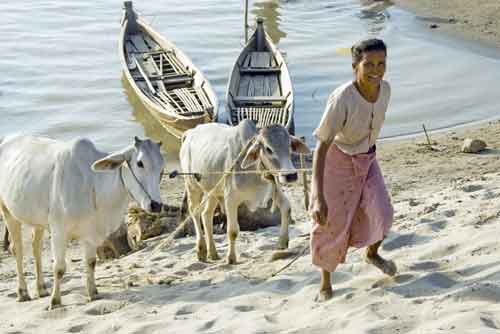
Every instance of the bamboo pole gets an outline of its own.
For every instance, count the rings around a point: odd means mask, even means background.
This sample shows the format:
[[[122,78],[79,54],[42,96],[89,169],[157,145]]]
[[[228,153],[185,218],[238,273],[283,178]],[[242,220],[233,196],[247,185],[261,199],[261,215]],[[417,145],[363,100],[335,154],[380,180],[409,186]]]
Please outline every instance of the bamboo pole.
[[[303,171],[302,174],[303,187],[304,197],[305,210],[307,211],[309,208],[309,194],[308,185],[307,172]],[[301,170],[303,170],[304,170],[305,166],[305,161],[304,154],[300,154],[300,160]],[[304,143],[305,141],[305,137],[301,137],[301,141],[302,139]]]
[[[244,23],[245,41],[245,46],[248,42],[248,0],[245,0],[245,6],[244,19]]]

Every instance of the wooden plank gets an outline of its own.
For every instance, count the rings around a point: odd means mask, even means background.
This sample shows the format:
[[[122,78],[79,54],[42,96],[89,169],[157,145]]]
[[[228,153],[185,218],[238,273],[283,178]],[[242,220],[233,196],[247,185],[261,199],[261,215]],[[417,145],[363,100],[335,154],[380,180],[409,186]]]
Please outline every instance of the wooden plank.
[[[264,91],[264,84],[265,76],[261,75],[257,75],[252,77],[252,82],[254,89],[253,94],[250,96],[265,96]]]
[[[252,52],[251,55],[251,67],[256,68],[266,68],[270,67],[271,63],[271,55],[270,53],[266,51],[267,52]]]
[[[156,91],[148,77],[146,73],[137,59],[134,56],[134,59],[135,63],[146,83],[151,92],[155,95]]]
[[[281,72],[280,68],[275,67],[263,68],[253,68],[249,67],[251,68],[240,68],[240,73],[243,74],[277,74]]]
[[[239,95],[232,98],[236,102],[242,103],[247,102],[265,102],[270,103],[275,102],[279,102],[283,103],[286,102],[286,98],[282,96],[241,96]]]
[[[184,104],[187,108],[188,109],[195,111],[201,110],[203,108],[199,108],[194,102],[191,95],[187,89],[183,88],[181,89],[177,89],[176,91],[179,97],[183,99]]]
[[[146,52],[150,51],[149,47],[147,45],[144,40],[142,33],[138,33],[138,34],[129,35],[129,38],[134,45],[137,50],[141,52]]]
[[[237,95],[247,96],[249,91],[250,76],[246,75],[240,77],[240,80],[238,88]]]
[[[143,37],[144,38],[146,43],[149,45],[150,49],[154,51],[158,51],[162,50],[161,46],[148,35],[146,34],[144,34]]]
[[[247,54],[243,62],[243,67],[250,67],[250,64],[251,58],[250,54]]]
[[[165,97],[168,102],[174,107],[174,111],[177,113],[178,113],[182,112],[182,108],[174,99],[168,92],[169,91],[164,91],[166,92],[160,92],[159,94]]]
[[[204,89],[198,87],[194,89],[197,95],[200,99],[204,108],[211,108],[212,106],[212,104],[208,98]]]

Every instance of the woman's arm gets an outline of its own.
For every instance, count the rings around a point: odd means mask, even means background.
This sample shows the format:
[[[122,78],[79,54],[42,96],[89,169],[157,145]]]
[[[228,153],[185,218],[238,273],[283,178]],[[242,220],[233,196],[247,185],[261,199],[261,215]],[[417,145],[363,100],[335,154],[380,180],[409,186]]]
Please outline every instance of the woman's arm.
[[[319,139],[313,157],[313,166],[312,183],[313,189],[310,213],[313,220],[317,223],[321,225],[325,224],[327,219],[328,210],[324,196],[323,187],[325,160],[327,152],[332,142],[324,142]]]

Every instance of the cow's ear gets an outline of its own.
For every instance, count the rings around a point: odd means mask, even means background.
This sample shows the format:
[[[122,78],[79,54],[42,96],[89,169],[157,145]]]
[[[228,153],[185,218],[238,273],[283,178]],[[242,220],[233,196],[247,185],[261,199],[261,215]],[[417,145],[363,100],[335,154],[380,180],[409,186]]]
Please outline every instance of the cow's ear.
[[[92,164],[91,169],[95,172],[101,172],[112,171],[120,167],[124,161],[130,160],[133,149],[128,149],[123,151],[112,153],[105,157],[101,159],[96,161]]]
[[[259,155],[259,151],[261,147],[260,141],[257,140],[248,150],[242,162],[241,166],[244,170],[245,169],[251,166],[256,163],[257,160]]]
[[[291,142],[291,148],[293,152],[301,154],[311,154],[311,152],[307,145],[300,139],[294,136],[290,136]]]

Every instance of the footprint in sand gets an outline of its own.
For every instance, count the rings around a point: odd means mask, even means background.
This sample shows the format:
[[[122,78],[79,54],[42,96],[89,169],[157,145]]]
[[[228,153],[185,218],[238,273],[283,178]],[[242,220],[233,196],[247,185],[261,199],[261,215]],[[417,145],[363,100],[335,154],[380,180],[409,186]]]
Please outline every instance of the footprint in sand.
[[[268,322],[272,324],[274,324],[278,323],[277,316],[276,314],[266,314],[265,316],[264,314],[264,319]]]
[[[92,302],[90,306],[85,309],[84,313],[95,316],[109,314],[117,311],[121,309],[126,306],[126,303],[122,301],[100,300],[101,301]]]
[[[499,328],[500,330],[500,323],[492,314],[486,313],[481,313],[480,318],[481,322],[487,327],[498,330]]]
[[[196,304],[188,304],[181,307],[177,310],[175,314],[176,316],[180,316],[192,314],[196,312],[201,306]]]
[[[442,212],[443,215],[448,218],[454,217],[456,213],[455,210],[446,210]]]
[[[440,265],[438,262],[430,261],[422,261],[424,262],[420,262],[412,264],[409,267],[410,270],[419,271],[423,271],[434,270],[439,269]]]
[[[448,299],[451,298],[456,302],[471,301],[478,301],[492,303],[496,304],[500,303],[500,286],[496,284],[490,283],[477,283],[472,285],[471,285],[449,294],[444,298]]]
[[[184,268],[186,271],[190,272],[195,271],[199,271],[205,269],[207,266],[207,264],[200,262],[196,262]]]
[[[403,234],[389,241],[383,243],[383,244],[382,248],[386,251],[390,251],[407,246],[421,244],[431,239],[428,237],[418,236],[418,235],[414,233],[410,233],[408,234]]]
[[[462,191],[467,192],[465,193],[475,192],[483,189],[484,187],[481,185],[469,184],[471,185],[467,185],[463,187],[462,186]]]
[[[250,305],[239,305],[234,307],[235,310],[241,312],[249,312],[255,310],[255,307]]]
[[[218,319],[215,319],[208,321],[203,324],[198,330],[198,332],[206,331],[211,329],[215,324],[217,320]]]
[[[405,298],[411,298],[429,296],[436,294],[436,290],[443,289],[448,289],[456,285],[457,281],[453,280],[444,273],[431,273],[420,278],[416,280],[409,282],[405,284],[393,287],[389,287],[388,290],[401,295]]]
[[[72,333],[79,333],[83,331],[86,325],[87,324],[79,324],[81,325],[76,325],[71,327],[67,329],[67,332]]]
[[[434,232],[438,232],[446,228],[448,222],[444,220],[441,220],[430,224],[429,225]]]
[[[270,281],[269,285],[273,290],[277,290],[281,292],[285,292],[291,289],[295,284],[292,280],[288,279],[278,279]]]

